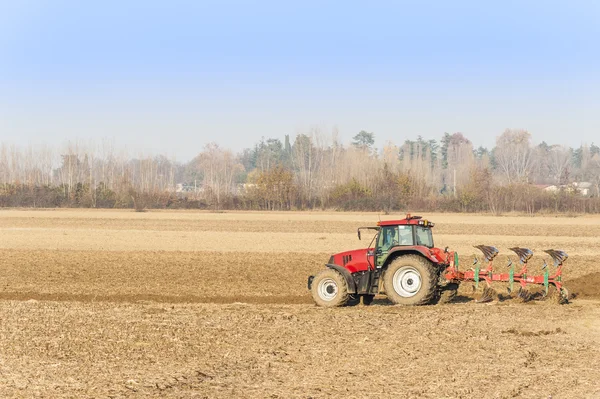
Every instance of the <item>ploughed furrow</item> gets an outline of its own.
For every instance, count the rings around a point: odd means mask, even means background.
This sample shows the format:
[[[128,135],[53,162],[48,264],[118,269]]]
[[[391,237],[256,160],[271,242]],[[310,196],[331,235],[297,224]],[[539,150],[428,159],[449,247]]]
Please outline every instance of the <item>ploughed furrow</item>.
[[[594,273],[588,274],[566,282],[565,284],[570,291],[574,294],[576,298],[600,298],[600,272],[596,272]]]
[[[0,300],[33,301],[85,302],[89,303],[100,302],[110,302],[119,303],[123,302],[136,303],[156,302],[157,303],[173,303],[224,304],[242,303],[253,304],[310,304],[313,302],[309,295],[299,296],[284,295],[276,296],[253,296],[247,295],[215,296],[173,295],[147,294],[119,294],[109,295],[87,294],[51,293],[25,292],[0,292]]]
[[[116,230],[91,229],[87,230],[46,228],[0,228],[0,249],[40,250],[58,250],[111,251],[152,252],[157,251],[206,252],[215,251],[226,252],[234,256],[250,252],[269,254],[281,254],[289,252],[318,254],[331,253],[368,246],[371,237],[365,235],[363,241],[359,241],[354,233],[298,233],[191,231]],[[535,253],[551,248],[565,250],[570,256],[583,255],[587,256],[600,255],[600,243],[596,237],[575,237],[559,236],[545,237],[537,236],[483,235],[479,234],[465,235],[439,234],[435,232],[435,242],[437,247],[443,248],[447,246],[463,255],[472,255],[480,252],[472,246],[481,243],[498,247],[501,255],[514,254],[507,249],[516,245],[525,246]]]
[[[308,276],[320,270],[328,258],[329,254],[279,253],[258,253],[244,252],[230,253],[208,252],[147,252],[16,250],[0,250],[0,298],[11,299],[42,299],[98,301],[106,300],[121,301],[154,300],[164,302],[204,302],[227,303],[236,301],[258,303],[309,303],[301,298],[310,298],[306,285]]]
[[[308,214],[304,220],[280,215],[280,220],[276,222],[267,222],[258,218],[254,220],[209,220],[201,218],[207,214],[188,214],[189,218],[177,219],[179,218],[167,219],[154,217],[163,214],[150,212],[141,217],[132,219],[109,217],[104,219],[67,217],[44,218],[20,217],[0,217],[0,229],[13,230],[17,229],[86,230],[107,230],[181,232],[223,232],[286,233],[320,233],[355,234],[357,226],[374,225],[379,218],[374,215],[371,221],[332,220],[311,220]],[[553,237],[559,236],[570,237],[600,237],[600,225],[586,225],[584,229],[581,224],[529,224],[531,219],[527,219],[527,223],[510,224],[494,223],[441,223],[435,218],[431,219],[437,223],[433,233],[447,235],[499,235]],[[575,218],[570,221],[576,222],[580,220]]]
[[[98,397],[129,398],[387,398],[391,397],[446,398],[528,397],[535,398],[600,398],[600,348],[597,337],[600,330],[600,307],[590,303],[572,306],[483,306],[472,304],[449,306],[405,307],[377,306],[354,308],[324,309],[309,305],[130,304],[33,301],[0,301],[1,398],[94,398]],[[373,372],[373,364],[384,364],[386,372]]]
[[[170,303],[227,303],[240,302],[261,304],[280,303],[299,304],[312,302],[306,285],[308,276],[321,270],[329,257],[329,253],[262,253],[248,252],[226,253],[214,252],[84,251],[24,250],[0,250],[0,299],[73,301],[90,302],[127,302],[150,301]],[[572,294],[588,297],[598,297],[592,287],[597,287],[599,278],[594,257],[572,256],[564,268],[565,284]],[[461,269],[471,268],[472,256],[460,256]],[[530,272],[539,272],[543,261],[535,258],[530,263]],[[500,254],[495,271],[503,272],[504,268]]]

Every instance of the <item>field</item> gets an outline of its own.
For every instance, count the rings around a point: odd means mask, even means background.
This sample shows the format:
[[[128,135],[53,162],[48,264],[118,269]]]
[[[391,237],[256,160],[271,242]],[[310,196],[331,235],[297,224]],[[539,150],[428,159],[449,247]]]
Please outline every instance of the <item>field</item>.
[[[105,398],[139,397],[210,398],[256,397],[283,398],[447,397],[536,398],[600,397],[600,256],[600,217],[498,217],[473,215],[431,214],[437,247],[448,246],[460,252],[462,265],[470,265],[477,244],[496,245],[502,251],[497,266],[504,265],[509,246],[524,246],[533,249],[532,272],[541,269],[543,249],[564,249],[571,255],[565,266],[566,285],[575,296],[571,304],[562,306],[546,301],[521,303],[513,299],[478,305],[471,299],[469,285],[462,286],[457,303],[415,308],[391,306],[382,297],[372,306],[326,309],[315,307],[306,289],[306,277],[320,270],[331,253],[368,245],[368,241],[357,241],[356,228],[378,221],[378,214],[340,213],[234,213],[97,211],[89,210],[1,210],[0,215],[0,397]]]

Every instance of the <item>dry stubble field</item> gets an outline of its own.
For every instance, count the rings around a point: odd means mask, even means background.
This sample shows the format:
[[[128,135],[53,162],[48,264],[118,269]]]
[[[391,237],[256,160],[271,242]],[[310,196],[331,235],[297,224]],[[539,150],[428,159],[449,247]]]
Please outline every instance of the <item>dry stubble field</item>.
[[[425,215],[435,222],[436,244],[459,250],[463,266],[471,262],[475,244],[497,245],[502,251],[498,265],[503,265],[508,246],[527,246],[538,254],[531,263],[536,270],[542,263],[541,249],[561,248],[571,255],[564,269],[568,288],[578,296],[569,305],[561,306],[548,302],[520,303],[509,300],[484,305],[475,303],[466,296],[470,287],[463,287],[459,303],[415,308],[389,306],[384,299],[369,307],[322,309],[314,306],[306,289],[306,277],[321,269],[331,253],[368,245],[356,239],[356,227],[375,223],[377,214],[339,213],[226,213],[63,210],[1,210],[0,215],[0,397],[90,398],[95,397],[195,397],[199,398],[262,397],[281,398],[446,397],[600,398],[600,265],[600,217],[557,218],[553,217],[500,217],[442,214]]]

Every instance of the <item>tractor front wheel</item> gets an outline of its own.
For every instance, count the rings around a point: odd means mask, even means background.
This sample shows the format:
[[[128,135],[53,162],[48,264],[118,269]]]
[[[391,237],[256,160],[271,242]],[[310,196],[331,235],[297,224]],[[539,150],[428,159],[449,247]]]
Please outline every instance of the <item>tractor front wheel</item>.
[[[337,307],[346,305],[349,299],[347,284],[343,276],[338,271],[331,269],[325,269],[315,276],[312,282],[311,289],[311,293],[316,304],[323,307]]]
[[[437,285],[438,277],[435,268],[431,262],[419,255],[404,255],[398,257],[391,262],[386,270],[383,278],[385,291],[388,297],[394,304],[405,305],[424,305],[429,303],[434,299],[437,289]]]

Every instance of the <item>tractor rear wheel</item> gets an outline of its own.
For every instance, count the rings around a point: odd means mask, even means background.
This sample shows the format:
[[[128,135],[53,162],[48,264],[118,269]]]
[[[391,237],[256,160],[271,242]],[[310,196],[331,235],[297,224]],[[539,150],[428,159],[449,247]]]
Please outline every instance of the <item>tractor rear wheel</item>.
[[[424,305],[429,303],[434,299],[437,289],[438,276],[432,263],[421,256],[417,255],[405,255],[395,258],[389,265],[383,277],[385,292],[388,297],[394,304],[405,305]]]
[[[346,305],[349,299],[347,284],[344,277],[337,271],[332,269],[324,269],[314,277],[311,287],[311,293],[316,304],[323,307],[336,307]]]

